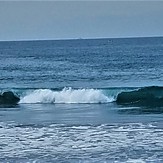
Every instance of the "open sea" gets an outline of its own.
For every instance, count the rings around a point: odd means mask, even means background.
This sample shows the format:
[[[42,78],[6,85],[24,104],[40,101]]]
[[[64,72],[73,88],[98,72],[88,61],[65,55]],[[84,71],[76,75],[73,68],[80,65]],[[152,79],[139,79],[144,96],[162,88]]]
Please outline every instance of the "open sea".
[[[155,162],[159,163],[163,163],[163,37],[155,37],[151,38],[101,39],[87,39],[44,41],[14,41],[0,42],[0,150],[0,162],[7,163],[41,163],[50,162],[63,163],[108,163],[151,163]],[[17,104],[10,103],[10,99],[7,99],[7,104],[1,100],[3,93],[11,90],[20,100]]]

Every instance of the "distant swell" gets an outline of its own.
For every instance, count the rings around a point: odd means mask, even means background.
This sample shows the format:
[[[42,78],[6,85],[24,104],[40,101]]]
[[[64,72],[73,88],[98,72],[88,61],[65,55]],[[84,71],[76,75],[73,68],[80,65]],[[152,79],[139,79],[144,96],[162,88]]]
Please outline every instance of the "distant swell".
[[[39,89],[32,92],[23,97],[20,101],[20,103],[105,103],[112,102],[113,100],[113,98],[111,98],[103,94],[104,93],[100,90],[92,89],[77,89],[77,90],[70,88],[64,88],[63,90],[59,91],[54,91],[47,89]]]

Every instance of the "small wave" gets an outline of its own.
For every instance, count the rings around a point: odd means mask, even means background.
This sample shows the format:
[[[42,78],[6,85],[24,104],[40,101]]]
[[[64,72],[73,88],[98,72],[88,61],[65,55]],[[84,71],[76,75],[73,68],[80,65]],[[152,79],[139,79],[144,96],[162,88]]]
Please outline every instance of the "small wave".
[[[63,90],[59,91],[54,91],[47,89],[41,89],[35,90],[25,96],[21,99],[19,103],[106,103],[111,102],[115,99],[113,97],[109,97],[104,94],[101,90],[93,89],[80,89],[64,88]]]

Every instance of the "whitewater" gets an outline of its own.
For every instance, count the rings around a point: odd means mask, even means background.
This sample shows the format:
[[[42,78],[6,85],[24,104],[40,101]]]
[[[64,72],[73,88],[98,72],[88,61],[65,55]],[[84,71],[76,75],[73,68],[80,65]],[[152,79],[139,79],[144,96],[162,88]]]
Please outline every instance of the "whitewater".
[[[41,89],[35,90],[22,97],[19,103],[21,104],[22,103],[79,103],[77,104],[84,103],[105,103],[112,102],[115,100],[114,97],[109,97],[105,95],[103,91],[95,89],[77,89],[77,90],[70,88],[64,88],[63,90],[59,91],[54,91],[47,89]]]

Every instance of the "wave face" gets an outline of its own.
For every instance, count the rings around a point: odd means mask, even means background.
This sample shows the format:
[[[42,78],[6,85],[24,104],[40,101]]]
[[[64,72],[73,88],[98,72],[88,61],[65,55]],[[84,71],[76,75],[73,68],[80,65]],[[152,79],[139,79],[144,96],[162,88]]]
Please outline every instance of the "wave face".
[[[142,106],[163,106],[163,87],[153,86],[151,87],[146,87],[136,90],[128,92],[122,92],[118,94],[116,102],[118,103],[116,104],[132,105],[137,106],[141,105]]]
[[[105,103],[112,102],[114,99],[105,95],[104,94],[101,90],[93,89],[77,89],[77,90],[70,88],[64,88],[63,90],[59,91],[54,91],[47,89],[41,89],[35,90],[32,92],[23,97],[20,101],[20,103]]]
[[[11,105],[9,104],[13,105],[17,104],[19,101],[20,100],[18,96],[16,96],[13,92],[9,91],[7,91],[0,94],[0,104],[3,105]]]

